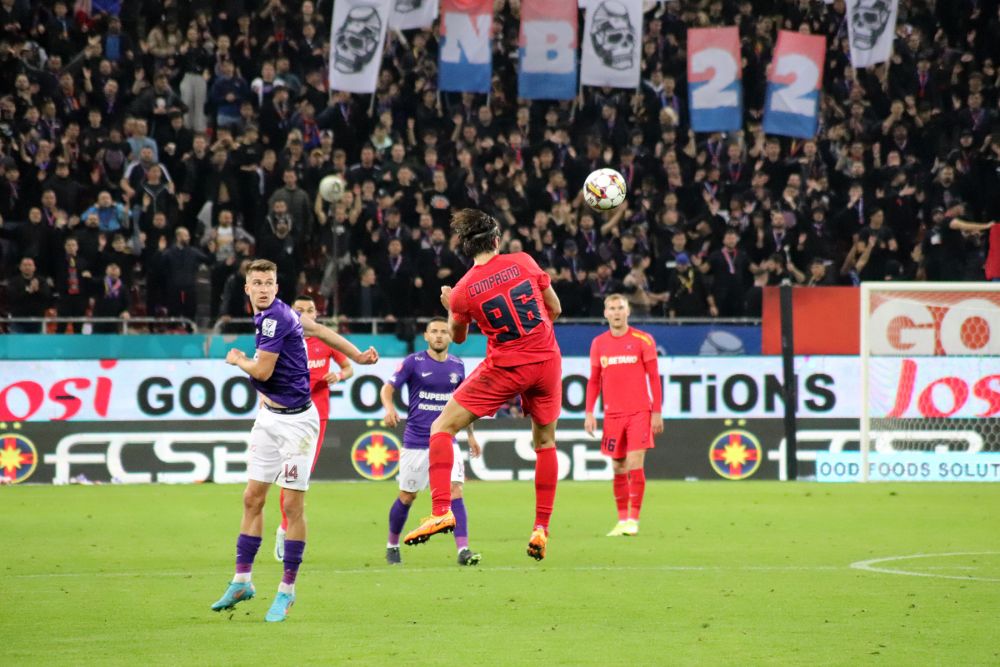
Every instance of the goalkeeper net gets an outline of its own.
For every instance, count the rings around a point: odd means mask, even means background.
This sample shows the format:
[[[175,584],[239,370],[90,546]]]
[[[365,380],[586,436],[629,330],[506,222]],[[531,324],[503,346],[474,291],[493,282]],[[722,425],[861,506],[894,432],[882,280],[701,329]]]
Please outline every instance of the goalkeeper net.
[[[869,478],[871,452],[883,455],[909,451],[931,454],[1000,452],[1000,283],[887,283],[863,283],[861,295],[861,360],[862,364],[861,437],[861,472],[863,481]]]

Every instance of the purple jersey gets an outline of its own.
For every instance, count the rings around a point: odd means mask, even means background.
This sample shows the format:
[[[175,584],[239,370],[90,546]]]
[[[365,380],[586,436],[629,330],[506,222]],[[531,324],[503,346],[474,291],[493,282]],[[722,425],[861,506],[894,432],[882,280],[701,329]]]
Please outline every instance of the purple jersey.
[[[307,350],[299,315],[280,299],[275,298],[269,308],[254,315],[256,350],[277,353],[278,357],[274,370],[270,378],[263,382],[249,378],[255,389],[274,402],[288,408],[297,408],[310,402],[310,392]]]
[[[424,352],[419,352],[407,356],[388,381],[398,392],[405,383],[408,387],[408,413],[404,435],[404,448],[421,449],[428,448],[431,424],[441,412],[453,393],[465,378],[465,370],[463,361],[454,355],[448,355],[445,361],[436,361]]]

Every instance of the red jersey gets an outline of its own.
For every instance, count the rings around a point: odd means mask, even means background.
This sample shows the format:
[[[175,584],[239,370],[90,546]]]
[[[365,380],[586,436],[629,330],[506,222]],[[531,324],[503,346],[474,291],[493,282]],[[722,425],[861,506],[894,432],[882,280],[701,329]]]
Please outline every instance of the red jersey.
[[[988,253],[985,263],[985,279],[991,281],[1000,279],[1000,224],[995,224],[990,228]]]
[[[512,367],[545,361],[559,354],[552,323],[543,301],[542,292],[550,286],[551,279],[528,254],[522,253],[497,255],[484,264],[474,266],[460,279],[451,292],[450,307],[453,318],[458,322],[467,323],[474,320],[484,334],[488,336],[487,362],[498,367]]]
[[[593,340],[590,352],[591,374],[587,385],[586,412],[593,412],[598,395],[604,387],[614,389],[603,394],[605,415],[626,414],[648,411],[661,412],[662,394],[658,370],[656,345],[651,335],[629,326],[624,335],[615,337],[609,330]]]
[[[311,398],[320,414],[320,419],[327,419],[329,415],[329,384],[322,379],[330,372],[330,360],[333,359],[338,365],[347,359],[345,355],[340,352],[329,347],[318,338],[314,337],[306,337]]]

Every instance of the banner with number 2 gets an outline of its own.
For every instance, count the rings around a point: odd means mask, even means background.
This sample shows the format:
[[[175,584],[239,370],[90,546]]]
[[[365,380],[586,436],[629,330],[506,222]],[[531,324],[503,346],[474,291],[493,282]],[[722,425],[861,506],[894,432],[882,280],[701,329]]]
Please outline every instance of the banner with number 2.
[[[818,128],[818,107],[825,56],[825,37],[780,30],[769,74],[763,128],[766,133],[801,138],[814,138]]]
[[[688,62],[689,104],[692,129],[697,132],[735,131],[742,127],[742,71],[738,28],[734,27],[716,28],[693,28],[688,30]]]

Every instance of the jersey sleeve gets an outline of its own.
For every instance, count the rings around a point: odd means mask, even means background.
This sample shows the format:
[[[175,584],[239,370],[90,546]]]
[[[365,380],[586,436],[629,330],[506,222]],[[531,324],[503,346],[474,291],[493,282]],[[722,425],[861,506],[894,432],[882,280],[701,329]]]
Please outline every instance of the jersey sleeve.
[[[452,290],[449,299],[450,312],[453,319],[457,322],[464,324],[468,324],[472,321],[470,308],[464,283],[460,281]]]
[[[548,273],[541,268],[532,256],[526,253],[520,253],[519,262],[523,268],[527,271],[530,276],[536,280],[540,291],[543,291],[551,285],[551,278]]]
[[[274,353],[280,353],[283,345],[284,338],[292,332],[294,322],[289,318],[282,318],[273,313],[269,313],[260,321],[260,339],[257,347],[258,351],[264,351]]]
[[[395,371],[388,381],[396,390],[400,390],[403,384],[407,383],[412,372],[413,366],[413,358],[408,355],[397,367]]]

